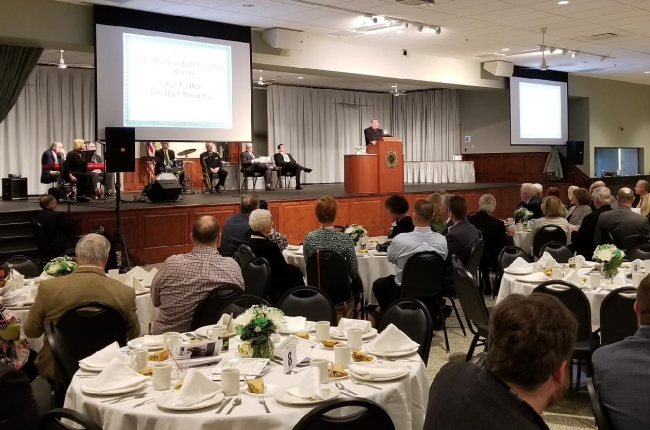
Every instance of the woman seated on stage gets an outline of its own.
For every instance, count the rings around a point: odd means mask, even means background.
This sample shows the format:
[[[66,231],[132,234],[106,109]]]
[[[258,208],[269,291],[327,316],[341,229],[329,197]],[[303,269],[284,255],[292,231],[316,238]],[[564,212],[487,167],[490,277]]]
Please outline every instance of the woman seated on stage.
[[[388,197],[385,201],[384,205],[388,212],[393,218],[392,223],[387,235],[390,240],[401,233],[414,232],[414,225],[411,217],[408,213],[409,209],[409,204],[405,197],[398,194],[395,194]]]
[[[82,152],[85,148],[85,143],[83,139],[75,139],[73,143],[73,150],[68,153],[65,162],[67,174],[71,182],[76,183],[77,187],[77,202],[89,202],[96,194],[95,185],[98,181],[97,174],[92,172],[88,172],[86,161],[83,160]]]
[[[273,304],[287,291],[292,288],[304,285],[303,275],[301,271],[298,267],[286,262],[278,246],[273,242],[267,238],[273,228],[272,223],[271,214],[268,210],[256,209],[251,214],[249,218],[249,224],[252,231],[249,245],[251,249],[256,257],[261,257],[267,260],[271,269],[271,277],[268,292],[268,296]]]

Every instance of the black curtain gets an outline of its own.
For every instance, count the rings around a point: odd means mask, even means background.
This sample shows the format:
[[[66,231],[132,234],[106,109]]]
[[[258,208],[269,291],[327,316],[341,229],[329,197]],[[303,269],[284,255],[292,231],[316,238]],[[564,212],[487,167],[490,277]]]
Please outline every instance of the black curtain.
[[[0,45],[0,123],[5,119],[18,98],[27,80],[35,66],[43,51],[43,48],[35,48]]]

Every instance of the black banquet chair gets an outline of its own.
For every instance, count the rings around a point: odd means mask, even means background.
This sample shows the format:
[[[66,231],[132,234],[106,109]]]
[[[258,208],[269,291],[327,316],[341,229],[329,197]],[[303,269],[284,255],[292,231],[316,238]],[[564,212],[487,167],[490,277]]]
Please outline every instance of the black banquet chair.
[[[395,325],[399,329],[403,332],[412,340],[420,345],[418,353],[426,365],[428,361],[433,335],[433,321],[429,312],[425,305],[417,299],[409,298],[401,298],[391,304],[384,314],[377,328],[380,333],[391,324]]]
[[[370,400],[358,398],[352,399],[344,399],[340,398],[328,401],[318,406],[304,416],[293,428],[293,430],[357,430],[362,429],[385,430],[394,430],[395,428],[391,418],[385,410],[378,404]],[[334,416],[331,412],[344,408],[362,408],[348,415],[342,416]]]
[[[266,299],[267,297],[271,276],[271,268],[267,260],[261,257],[255,257],[244,265],[242,267],[242,276],[244,280],[245,290],[247,294]]]
[[[191,324],[191,332],[203,326],[216,324],[219,320],[222,314],[217,312],[227,302],[236,297],[244,294],[244,292],[239,286],[232,284],[226,284],[215,288],[208,293],[199,303],[194,312]]]
[[[93,422],[90,418],[83,414],[74,410],[65,408],[56,408],[43,415],[39,421],[38,426],[38,430],[71,430],[75,429],[92,430],[102,430],[101,426]],[[72,427],[61,421],[65,419],[74,423],[76,427]]]
[[[493,291],[493,299],[497,295],[504,272],[505,268],[509,267],[516,259],[520,257],[529,263],[533,262],[532,257],[520,247],[513,245],[508,245],[501,250],[497,259],[498,265],[498,272]]]
[[[625,259],[629,261],[633,261],[637,259],[644,260],[650,259],[650,244],[642,244],[628,251]]]
[[[331,299],[336,306],[351,299],[352,295],[351,291],[347,265],[344,257],[335,251],[323,250],[318,250],[307,261],[306,267],[307,277],[307,284],[318,288],[324,291]]]
[[[53,252],[49,244],[48,244],[46,235],[42,226],[38,221],[32,219],[32,233],[36,242],[41,258],[40,262],[40,266],[44,265],[46,261],[48,261],[54,257]]]
[[[533,256],[538,259],[542,256],[541,250],[547,243],[554,242],[558,242],[562,244],[567,244],[567,237],[565,232],[559,226],[553,225],[545,225],[536,232],[533,237]]]
[[[307,320],[316,322],[321,321],[328,321],[333,326],[337,325],[336,311],[333,303],[326,293],[314,287],[306,286],[298,286],[284,293],[277,302],[276,306],[288,316],[304,316]]]
[[[20,255],[16,255],[5,260],[3,264],[3,270],[7,276],[10,264],[12,268],[27,278],[32,278],[37,277],[41,275],[42,271],[34,261],[30,258],[26,256]]]
[[[270,306],[269,302],[259,297],[250,295],[243,294],[226,301],[221,307],[216,309],[216,314],[220,316],[223,314],[232,314],[233,319],[237,317],[246,311],[246,310],[255,305],[266,306]]]
[[[61,257],[69,257],[73,259],[77,258],[76,257],[76,252],[75,248],[73,248],[66,250],[62,255],[61,253]]]
[[[247,245],[241,245],[239,246],[237,254],[239,263],[242,268],[250,261],[254,258],[255,258],[255,256],[251,248]]]
[[[600,397],[592,378],[588,378],[586,381],[589,394],[592,411],[595,417],[596,425],[599,430],[615,430],[612,424],[607,411],[600,399]]]
[[[638,321],[637,316],[634,310],[634,304],[636,300],[636,288],[630,287],[622,287],[612,291],[603,299],[600,309],[600,330],[601,344],[606,345],[617,342],[635,334],[638,328]]]
[[[558,242],[549,242],[543,246],[540,252],[540,256],[547,252],[559,263],[568,263],[569,259],[573,257],[573,252],[566,246],[562,243]]]

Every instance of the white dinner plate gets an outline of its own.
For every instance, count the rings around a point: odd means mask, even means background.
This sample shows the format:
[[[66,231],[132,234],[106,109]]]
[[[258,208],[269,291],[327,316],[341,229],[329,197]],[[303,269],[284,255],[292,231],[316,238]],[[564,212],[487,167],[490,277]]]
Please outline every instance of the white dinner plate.
[[[332,351],[334,350],[334,347],[327,347],[321,343],[319,343],[319,345],[320,349]],[[347,345],[347,343],[341,342],[340,341],[339,345]]]
[[[347,371],[348,373],[348,375],[339,377],[334,377],[328,376],[328,380],[331,381],[335,381],[347,379],[349,378],[349,371]]]
[[[356,255],[358,257],[365,257],[370,256],[368,255],[370,254],[366,253],[357,252]]]
[[[137,391],[141,389],[146,386],[146,380],[136,385],[113,390],[105,390],[97,391],[91,388],[87,385],[82,385],[81,390],[84,394],[88,394],[102,396],[106,396],[120,394],[124,394]]]
[[[260,397],[262,396],[269,395],[273,395],[278,392],[281,388],[277,385],[273,384],[264,384],[264,389],[265,389],[263,394],[258,394],[252,393],[248,390],[248,386],[243,389],[244,393],[250,396]]]
[[[326,384],[322,384],[321,389],[323,393],[325,398],[321,400],[313,400],[296,397],[292,395],[287,392],[287,388],[280,389],[274,396],[276,400],[280,403],[291,405],[313,405],[325,402],[338,396],[340,392],[338,388],[333,385]]]
[[[373,358],[369,361],[355,361],[353,357],[351,355],[351,363],[354,364],[359,364],[372,363],[377,361],[377,356],[368,353],[368,355],[372,357]]]
[[[147,346],[144,345],[144,338],[142,337],[138,337],[138,338],[128,341],[127,344],[131,349],[140,348],[146,348],[150,351],[162,350],[163,348],[163,344],[162,342],[159,344]]]
[[[293,251],[300,250],[301,246],[299,245],[292,245],[288,244],[286,249]]]
[[[221,391],[216,392],[214,396],[203,401],[189,406],[174,406],[175,399],[181,394],[175,390],[166,392],[155,400],[155,404],[162,409],[177,411],[188,411],[206,408],[216,405],[222,402],[225,396]]]
[[[377,256],[387,256],[387,252],[378,251],[374,251],[372,254],[372,255]]]
[[[330,332],[331,336],[332,339],[341,340],[347,340],[347,334],[342,334],[344,335],[339,334],[337,328],[332,328]],[[377,331],[375,328],[371,328],[367,333],[362,334],[362,339],[365,339],[373,337],[377,335]]]
[[[521,268],[509,269],[511,268],[506,268],[505,267],[504,272],[513,275],[527,275],[533,273],[533,269],[532,268],[528,269]]]
[[[372,378],[368,376],[360,375],[352,371],[348,371],[353,378],[365,381],[380,382],[392,381],[398,379],[402,378],[410,373],[409,368],[402,366],[397,366],[397,368],[402,369],[401,373],[397,375],[385,377],[380,377]],[[393,366],[382,365],[382,367],[391,367]]]
[[[81,362],[79,362],[79,368],[85,371],[90,372],[99,373],[103,371],[105,367],[100,367],[102,368],[96,367],[92,367],[85,364]]]
[[[135,291],[136,296],[145,295],[143,294],[147,294],[150,292],[147,290],[135,290]]]
[[[196,328],[195,334],[200,337],[207,339],[211,338],[207,335],[207,330],[217,324],[211,324],[213,325],[204,326],[197,329]],[[236,331],[232,328],[231,331],[227,333],[227,337],[233,337],[237,335]]]
[[[418,352],[419,346],[414,347],[409,350],[400,351],[386,352],[379,352],[372,350],[372,345],[368,348],[367,353],[375,355],[382,357],[393,358],[398,357],[402,357],[411,355]]]

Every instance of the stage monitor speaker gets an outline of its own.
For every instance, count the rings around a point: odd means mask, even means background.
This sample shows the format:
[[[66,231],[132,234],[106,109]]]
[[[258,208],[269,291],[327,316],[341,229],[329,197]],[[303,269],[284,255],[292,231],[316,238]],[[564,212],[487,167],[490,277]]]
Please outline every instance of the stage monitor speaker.
[[[105,127],[105,135],[106,139],[105,144],[105,166],[107,172],[135,172],[135,128],[131,127]]]
[[[584,164],[584,141],[568,141],[567,146],[566,157],[568,162],[574,165],[580,165]]]
[[[2,200],[28,200],[27,182],[27,178],[2,178]]]
[[[182,190],[181,184],[175,179],[161,179],[154,182],[146,193],[147,198],[152,202],[173,201],[178,200]]]
[[[483,68],[490,73],[496,76],[505,77],[512,77],[514,69],[514,64],[509,62],[501,61],[492,61],[490,62],[486,62],[483,64]]]

